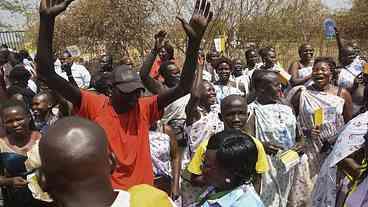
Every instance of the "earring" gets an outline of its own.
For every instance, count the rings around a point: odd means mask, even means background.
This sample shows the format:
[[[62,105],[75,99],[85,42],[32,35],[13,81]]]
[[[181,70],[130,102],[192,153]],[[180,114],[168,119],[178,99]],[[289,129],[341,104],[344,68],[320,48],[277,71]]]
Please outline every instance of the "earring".
[[[225,182],[229,184],[230,182],[231,184],[231,180],[229,178],[225,178]]]

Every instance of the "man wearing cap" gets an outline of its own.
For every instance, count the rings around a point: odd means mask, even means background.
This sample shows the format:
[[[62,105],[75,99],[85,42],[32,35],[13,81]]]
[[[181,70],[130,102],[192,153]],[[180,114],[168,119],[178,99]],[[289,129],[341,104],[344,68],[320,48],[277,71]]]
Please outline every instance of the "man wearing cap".
[[[38,53],[39,57],[37,63],[39,67],[38,73],[43,76],[48,86],[59,93],[73,104],[78,115],[87,118],[96,122],[104,129],[107,135],[111,151],[115,154],[117,161],[117,166],[112,175],[112,183],[114,188],[123,189],[128,189],[132,186],[139,184],[153,184],[153,174],[149,146],[148,132],[151,125],[161,118],[162,111],[167,105],[189,93],[191,89],[195,74],[197,56],[201,41],[208,24],[212,18],[212,12],[210,12],[210,4],[205,0],[197,0],[193,16],[188,24],[184,19],[179,18],[187,35],[189,40],[186,52],[186,58],[184,64],[180,82],[177,87],[165,91],[155,96],[147,97],[140,97],[144,89],[138,74],[130,70],[125,70],[120,67],[115,68],[112,73],[111,96],[96,95],[79,89],[71,85],[65,80],[56,74],[54,70],[52,54],[52,43],[55,17],[63,11],[74,0],[69,0],[59,1],[47,4],[46,0],[42,0],[40,8],[40,23],[38,49]]]

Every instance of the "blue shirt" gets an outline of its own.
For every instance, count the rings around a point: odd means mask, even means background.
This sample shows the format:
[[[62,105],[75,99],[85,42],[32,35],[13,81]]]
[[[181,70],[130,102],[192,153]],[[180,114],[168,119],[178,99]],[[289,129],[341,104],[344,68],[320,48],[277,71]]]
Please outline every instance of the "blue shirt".
[[[253,207],[265,207],[263,203],[258,195],[255,191],[253,187],[245,185],[244,185],[235,189],[221,198],[214,200],[208,200],[200,207]]]

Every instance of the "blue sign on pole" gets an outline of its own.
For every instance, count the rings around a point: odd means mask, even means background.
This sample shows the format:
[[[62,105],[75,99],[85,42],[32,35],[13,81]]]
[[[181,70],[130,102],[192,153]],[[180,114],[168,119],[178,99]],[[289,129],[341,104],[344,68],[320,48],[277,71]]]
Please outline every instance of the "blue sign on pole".
[[[330,18],[326,18],[328,19],[325,19],[324,23],[325,37],[328,39],[332,39],[336,36],[335,31],[336,24],[334,20]]]

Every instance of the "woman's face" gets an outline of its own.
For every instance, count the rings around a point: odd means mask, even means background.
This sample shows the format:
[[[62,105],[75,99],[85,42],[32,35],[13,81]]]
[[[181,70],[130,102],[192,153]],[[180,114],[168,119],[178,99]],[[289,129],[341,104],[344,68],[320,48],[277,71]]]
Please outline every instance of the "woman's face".
[[[312,77],[312,78],[314,82],[317,87],[322,88],[326,86],[330,83],[331,75],[331,69],[329,64],[324,62],[319,62],[313,66]]]
[[[29,130],[29,124],[30,120],[25,110],[22,108],[18,106],[13,106],[15,107],[9,107],[4,109],[2,113],[2,117],[4,126],[7,133],[11,135],[25,135]]]
[[[204,176],[207,183],[217,188],[224,189],[227,184],[226,179],[231,176],[229,176],[225,175],[227,174],[226,170],[222,168],[219,164],[216,159],[216,150],[207,150],[205,154],[205,159],[202,166],[203,176]]]
[[[300,58],[304,60],[312,60],[314,55],[314,50],[312,46],[310,45],[305,45],[302,49],[300,54]]]
[[[210,106],[215,104],[217,100],[216,97],[216,93],[214,88],[213,85],[207,82],[203,83],[201,99],[202,99],[201,102],[205,104]]]
[[[219,76],[220,81],[224,83],[227,83],[229,80],[231,72],[231,68],[229,64],[224,62],[222,63],[220,63],[216,69],[216,71]]]

